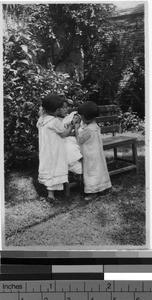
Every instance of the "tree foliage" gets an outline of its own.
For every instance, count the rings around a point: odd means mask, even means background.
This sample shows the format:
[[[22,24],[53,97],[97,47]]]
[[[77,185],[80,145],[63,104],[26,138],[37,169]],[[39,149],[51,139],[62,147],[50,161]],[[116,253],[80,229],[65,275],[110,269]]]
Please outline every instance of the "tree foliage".
[[[109,4],[70,4],[3,4],[4,25],[4,54],[3,58],[4,70],[4,85],[5,161],[7,165],[23,163],[31,160],[38,149],[36,124],[41,97],[49,92],[63,93],[68,97],[72,98],[75,104],[80,100],[84,100],[89,99],[95,101],[99,104],[118,103],[125,112],[132,106],[133,111],[138,112],[139,117],[143,118],[144,96],[144,47],[143,42],[139,45],[135,36],[139,30],[143,29],[143,18],[137,18],[131,22],[133,23],[131,31],[126,20],[124,23],[115,22],[112,17],[116,6]],[[57,71],[62,63],[68,64],[71,53],[79,53],[83,53],[84,65],[84,76],[83,80],[77,75],[76,71],[70,74]]]
[[[4,139],[5,147],[5,162],[7,166],[14,164],[18,165],[21,163],[31,161],[32,157],[36,154],[38,149],[37,140],[37,133],[36,124],[38,116],[38,110],[41,103],[41,97],[49,92],[65,93],[73,87],[75,81],[71,81],[68,74],[56,73],[51,65],[49,70],[36,63],[36,55],[37,45],[33,39],[32,34],[26,30],[20,28],[14,32],[12,29],[10,36],[4,37],[4,59],[3,57],[4,65],[4,131],[5,141]]]

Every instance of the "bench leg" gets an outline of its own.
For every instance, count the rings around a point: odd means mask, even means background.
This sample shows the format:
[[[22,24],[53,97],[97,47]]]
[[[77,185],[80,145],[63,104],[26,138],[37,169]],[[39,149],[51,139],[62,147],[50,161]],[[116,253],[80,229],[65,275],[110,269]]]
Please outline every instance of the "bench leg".
[[[69,183],[67,181],[64,185],[65,191],[65,196],[68,197],[70,196],[70,190]]]
[[[116,161],[117,159],[117,148],[114,148],[114,157]]]
[[[136,166],[136,169],[138,167],[137,156],[137,148],[136,143],[133,143],[132,146],[133,160],[133,161]]]
[[[77,180],[79,184],[80,189],[80,193],[82,193],[83,189],[83,175],[81,174],[79,175],[77,175]],[[68,183],[64,183],[64,188],[65,196],[68,197],[70,196],[70,184],[67,182]]]
[[[83,175],[81,174],[79,175],[79,179],[80,193],[84,192],[83,191]]]
[[[115,168],[117,168],[118,157],[117,154],[117,148],[112,149],[114,150],[114,156]]]

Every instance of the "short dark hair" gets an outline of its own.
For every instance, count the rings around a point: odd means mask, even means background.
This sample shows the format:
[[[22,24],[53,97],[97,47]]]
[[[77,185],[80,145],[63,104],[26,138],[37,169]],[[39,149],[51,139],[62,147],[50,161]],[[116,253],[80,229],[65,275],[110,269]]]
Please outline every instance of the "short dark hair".
[[[87,101],[85,102],[78,107],[78,112],[79,114],[84,116],[86,120],[92,120],[99,116],[99,109],[95,102],[91,101]]]
[[[52,113],[50,112],[54,113],[57,109],[62,107],[63,105],[63,99],[64,98],[60,97],[60,95],[50,93],[42,99],[42,105],[43,109],[45,109],[48,113]]]

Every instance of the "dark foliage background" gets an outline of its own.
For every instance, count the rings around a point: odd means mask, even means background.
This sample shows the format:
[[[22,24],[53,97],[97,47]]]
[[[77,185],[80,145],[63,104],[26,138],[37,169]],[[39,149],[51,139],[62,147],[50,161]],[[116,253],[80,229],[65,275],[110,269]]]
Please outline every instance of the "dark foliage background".
[[[4,78],[4,108],[5,164],[6,170],[13,165],[24,165],[32,162],[37,155],[38,148],[36,122],[38,117],[38,111],[41,101],[41,97],[49,92],[63,93],[68,97],[72,99],[76,105],[78,101],[92,100],[99,104],[106,104],[115,103],[119,105],[119,112],[121,131],[130,130],[142,131],[144,133],[145,80],[144,63],[144,44],[141,36],[144,31],[144,22],[143,15],[139,17],[135,16],[131,19],[120,22],[113,18],[115,11],[115,6],[111,4],[32,4],[28,5],[16,4],[3,4],[4,28],[4,44],[3,58]],[[79,75],[74,65],[70,73],[59,71],[62,63],[68,66],[68,61],[70,56],[73,51],[83,53],[83,63],[84,77]]]

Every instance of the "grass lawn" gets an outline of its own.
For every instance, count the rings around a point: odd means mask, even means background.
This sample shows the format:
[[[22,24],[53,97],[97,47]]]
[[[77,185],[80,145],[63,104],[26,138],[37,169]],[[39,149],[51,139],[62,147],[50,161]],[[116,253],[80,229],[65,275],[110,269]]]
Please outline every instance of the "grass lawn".
[[[29,170],[13,170],[6,176],[5,181],[6,190],[5,193],[5,242],[6,246],[71,246],[85,246],[89,247],[94,246],[142,246],[146,244],[145,227],[145,157],[144,136],[138,133],[131,133],[138,138],[138,157],[139,167],[137,172],[132,171],[112,177],[112,189],[104,193],[96,200],[86,203],[80,193],[78,188],[72,188],[70,199],[66,199],[62,192],[58,192],[59,199],[59,203],[53,206],[48,203],[45,198],[46,194],[45,189],[37,183],[37,168],[32,168]],[[128,148],[123,148],[123,156],[129,158],[131,153]],[[112,151],[107,151],[106,155],[109,160]]]

